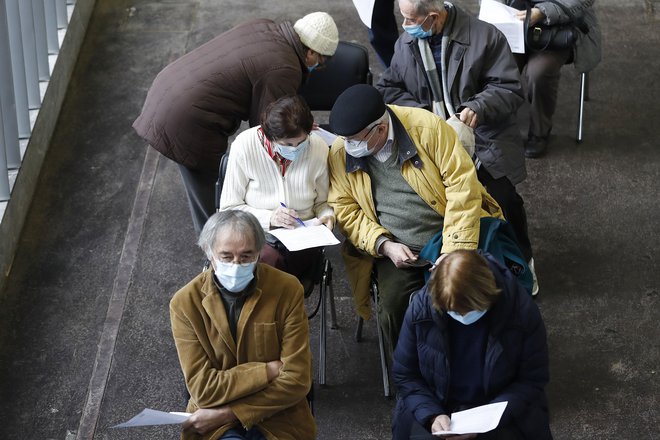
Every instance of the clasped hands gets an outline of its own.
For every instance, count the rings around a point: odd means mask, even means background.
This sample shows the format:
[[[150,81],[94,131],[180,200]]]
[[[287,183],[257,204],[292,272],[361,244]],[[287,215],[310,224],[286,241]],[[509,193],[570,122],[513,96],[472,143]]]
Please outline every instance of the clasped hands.
[[[182,425],[183,431],[191,431],[200,435],[204,435],[226,424],[234,422],[238,419],[229,406],[223,406],[215,408],[205,408],[196,410]],[[269,383],[279,376],[281,368],[283,364],[280,360],[275,360],[266,363],[267,378]]]

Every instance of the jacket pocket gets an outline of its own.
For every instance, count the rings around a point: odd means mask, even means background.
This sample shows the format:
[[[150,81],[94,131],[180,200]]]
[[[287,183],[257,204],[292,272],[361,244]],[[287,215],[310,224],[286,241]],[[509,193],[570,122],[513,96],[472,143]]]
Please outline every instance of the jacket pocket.
[[[255,341],[256,353],[258,361],[266,362],[279,359],[280,357],[280,345],[277,330],[277,324],[274,322],[270,323],[255,323],[254,333]]]

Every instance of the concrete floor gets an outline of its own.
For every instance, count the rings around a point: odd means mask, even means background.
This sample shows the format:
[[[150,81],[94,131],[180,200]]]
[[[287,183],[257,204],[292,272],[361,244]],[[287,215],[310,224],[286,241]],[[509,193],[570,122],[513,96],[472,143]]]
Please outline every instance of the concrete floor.
[[[263,17],[292,21],[309,12],[323,9],[335,17],[342,39],[368,44],[365,32],[349,0],[298,0],[262,2],[243,0],[98,0],[9,278],[0,313],[0,439],[150,439],[177,438],[177,427],[153,427],[119,431],[107,429],[147,407],[171,411],[183,409],[183,384],[170,332],[167,303],[172,294],[199,271],[202,254],[198,251],[178,171],[171,162],[150,150],[130,129],[155,74],[170,61],[241,21]],[[592,75],[583,144],[575,145],[574,134],[577,112],[578,76],[570,66],[565,67],[549,155],[528,162],[528,180],[519,187],[527,206],[541,289],[537,302],[546,321],[551,355],[551,381],[547,388],[551,406],[552,428],[556,439],[660,439],[660,341],[659,208],[660,152],[658,115],[660,64],[657,1],[600,1],[596,4],[604,35],[604,60]],[[315,406],[320,439],[388,439],[392,400],[383,398],[373,323],[365,325],[365,340],[358,344],[352,339],[356,323],[342,265],[335,247],[328,252],[335,269],[335,283],[340,329],[328,331],[328,386],[317,388]],[[477,0],[456,3],[475,13]],[[383,71],[371,51],[374,76]],[[313,346],[316,351],[317,321],[313,321]]]

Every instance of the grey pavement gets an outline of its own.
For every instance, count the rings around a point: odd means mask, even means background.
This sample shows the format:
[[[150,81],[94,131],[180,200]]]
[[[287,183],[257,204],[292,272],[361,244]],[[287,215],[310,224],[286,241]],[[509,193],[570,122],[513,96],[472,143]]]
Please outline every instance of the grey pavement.
[[[168,303],[171,295],[199,272],[201,261],[178,172],[173,163],[150,150],[130,129],[155,74],[170,61],[238,23],[255,17],[289,21],[316,10],[328,11],[337,21],[341,39],[369,44],[350,0],[297,0],[260,2],[244,0],[98,0],[41,176],[0,307],[0,439],[161,439],[179,436],[174,426],[109,430],[146,407],[167,410],[184,410],[183,384],[169,327]],[[537,301],[547,325],[551,360],[551,381],[548,386],[553,434],[558,439],[660,439],[660,294],[658,202],[660,198],[659,53],[658,1],[601,1],[595,3],[604,35],[604,60],[591,76],[590,99],[586,106],[585,141],[574,143],[579,77],[570,65],[564,68],[553,135],[548,156],[527,162],[529,176],[519,189],[526,201],[541,291]],[[395,402],[382,396],[374,323],[366,322],[364,342],[353,340],[356,319],[337,248],[327,250],[335,270],[334,282],[340,328],[328,331],[328,385],[316,388],[315,407],[320,439],[389,439],[390,414]],[[311,321],[314,355],[317,347],[318,319]],[[372,68],[376,77],[383,71],[370,48]],[[476,13],[476,0],[455,2]]]

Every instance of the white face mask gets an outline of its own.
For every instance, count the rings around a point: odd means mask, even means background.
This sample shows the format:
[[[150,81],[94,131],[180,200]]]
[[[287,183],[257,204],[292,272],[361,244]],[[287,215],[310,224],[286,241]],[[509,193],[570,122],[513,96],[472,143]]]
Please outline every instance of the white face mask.
[[[242,264],[226,263],[214,258],[215,270],[215,275],[222,286],[229,291],[234,293],[242,291],[251,282],[254,277],[254,271],[258,260],[248,263]]]
[[[459,313],[452,311],[447,311],[447,313],[450,317],[464,325],[469,325],[477,321],[482,317],[483,317],[487,310],[479,311],[474,310],[469,312],[464,315],[460,315]]]
[[[345,139],[344,144],[346,153],[356,158],[359,158],[367,156],[371,154],[371,151],[368,144],[373,135],[377,130],[373,130],[377,125],[370,129],[371,133],[365,138],[360,140],[350,139]]]

